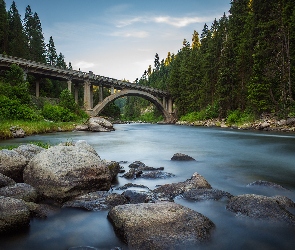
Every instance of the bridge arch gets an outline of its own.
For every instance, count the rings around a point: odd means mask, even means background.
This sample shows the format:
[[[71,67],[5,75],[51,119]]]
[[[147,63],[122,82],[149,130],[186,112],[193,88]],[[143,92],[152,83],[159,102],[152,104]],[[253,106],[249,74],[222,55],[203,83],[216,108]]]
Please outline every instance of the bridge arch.
[[[167,111],[163,105],[156,97],[149,93],[143,91],[137,90],[128,89],[124,89],[124,90],[119,91],[107,97],[101,102],[96,105],[92,110],[87,110],[88,114],[94,116],[98,115],[108,103],[125,96],[138,96],[143,98],[149,101],[154,104],[159,111],[163,114],[165,118],[165,122],[169,123],[173,123],[175,119],[172,113],[173,112],[169,112],[169,107]]]

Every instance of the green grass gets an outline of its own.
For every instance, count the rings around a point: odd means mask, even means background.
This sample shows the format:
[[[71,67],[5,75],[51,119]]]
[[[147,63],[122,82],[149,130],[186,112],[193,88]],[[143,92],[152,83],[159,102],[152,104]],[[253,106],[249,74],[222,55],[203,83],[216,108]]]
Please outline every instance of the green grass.
[[[77,123],[73,122],[61,122],[39,121],[22,121],[16,120],[18,121],[1,121],[0,124],[0,138],[3,139],[7,139],[12,138],[12,135],[10,129],[13,126],[20,128],[21,128],[25,131],[26,135],[40,134],[45,133],[55,132],[60,130],[65,131],[72,131],[75,127]]]

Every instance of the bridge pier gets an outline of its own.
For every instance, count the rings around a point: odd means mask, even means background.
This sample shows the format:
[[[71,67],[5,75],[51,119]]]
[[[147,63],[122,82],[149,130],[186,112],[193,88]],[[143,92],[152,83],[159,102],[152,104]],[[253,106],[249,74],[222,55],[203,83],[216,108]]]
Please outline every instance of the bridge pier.
[[[169,114],[172,114],[173,112],[173,102],[171,96],[168,100],[168,107],[167,107]]]
[[[68,87],[68,89],[71,94],[72,85],[72,81],[70,79],[67,81]]]
[[[39,98],[40,94],[40,81],[41,80],[37,79],[35,84],[36,88],[36,97]]]
[[[78,104],[78,90],[79,92],[78,84],[75,84],[74,87],[74,95],[75,103]]]
[[[99,85],[99,102],[100,104],[103,100],[103,89],[102,85]]]
[[[92,109],[93,101],[92,99],[91,101],[91,97],[93,97],[93,87],[90,82],[89,80],[88,80],[84,82],[84,106],[85,110],[89,110]]]

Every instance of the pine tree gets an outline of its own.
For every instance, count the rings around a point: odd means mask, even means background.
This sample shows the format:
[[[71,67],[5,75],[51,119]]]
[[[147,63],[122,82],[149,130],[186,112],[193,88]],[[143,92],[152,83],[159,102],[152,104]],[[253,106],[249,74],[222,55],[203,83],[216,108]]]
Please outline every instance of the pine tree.
[[[65,58],[63,54],[61,53],[59,53],[59,54],[56,61],[56,66],[60,68],[65,69],[67,68],[67,66],[64,59]]]
[[[47,45],[47,49],[46,58],[47,64],[54,66],[56,65],[57,61],[57,54],[54,42],[52,36],[50,36],[49,43]]]
[[[8,45],[8,18],[6,9],[6,5],[4,0],[0,0],[0,53],[7,53]]]
[[[46,50],[45,46],[44,37],[42,31],[41,23],[37,13],[33,14],[29,5],[26,8],[25,16],[24,21],[24,27],[28,45],[29,51],[28,55],[28,59],[35,61],[44,63],[46,62],[45,53]]]
[[[13,1],[9,11],[8,12],[9,27],[8,38],[8,49],[7,54],[14,56],[23,58],[27,58],[28,53],[28,49],[26,41],[25,33],[24,33],[20,15],[17,9],[15,2]]]

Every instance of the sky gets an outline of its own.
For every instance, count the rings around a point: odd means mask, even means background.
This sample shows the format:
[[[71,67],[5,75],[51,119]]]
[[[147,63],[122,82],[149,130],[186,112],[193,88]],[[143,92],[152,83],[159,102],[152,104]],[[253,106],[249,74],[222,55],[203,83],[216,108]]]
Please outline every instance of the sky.
[[[52,35],[58,55],[60,51],[65,57],[66,63],[70,62],[75,70],[79,69],[84,72],[93,71],[94,74],[132,82],[141,77],[149,65],[154,66],[155,53],[158,53],[160,60],[166,59],[168,52],[176,54],[182,47],[183,40],[191,41],[194,30],[201,33],[205,23],[210,27],[215,18],[220,19],[223,14],[227,15],[230,8],[230,0],[14,0],[18,10],[23,20],[26,7],[30,5],[32,12],[36,12],[40,18],[46,45]],[[10,8],[12,0],[5,0],[6,8]]]

